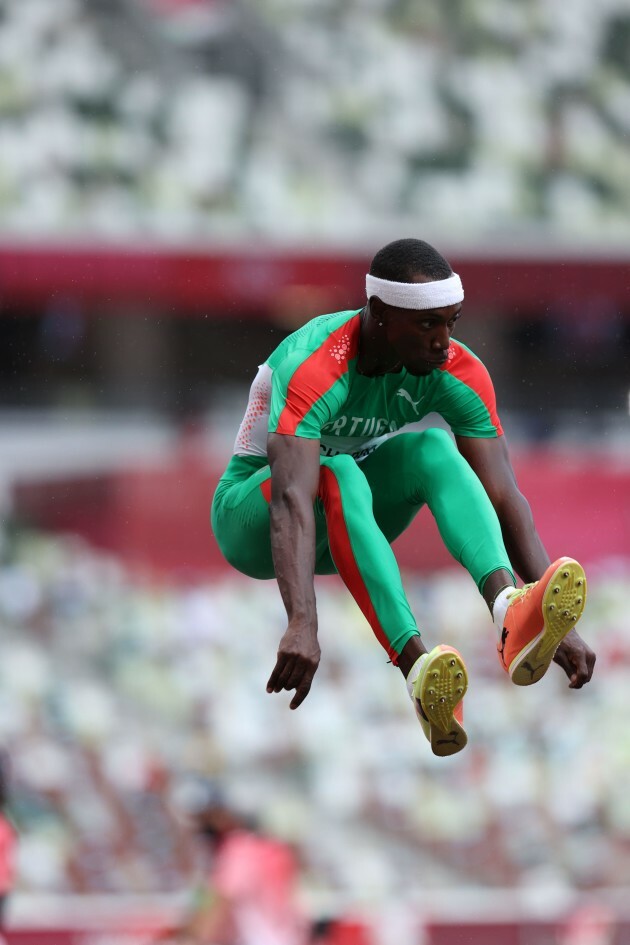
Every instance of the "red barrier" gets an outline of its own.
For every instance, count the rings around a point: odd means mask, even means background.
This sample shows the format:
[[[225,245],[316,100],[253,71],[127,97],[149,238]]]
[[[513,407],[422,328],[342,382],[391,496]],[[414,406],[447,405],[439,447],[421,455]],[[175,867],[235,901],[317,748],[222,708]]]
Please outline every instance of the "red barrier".
[[[161,927],[148,920],[141,924],[108,923],[106,928],[83,927],[79,924],[65,926],[42,928],[28,928],[7,930],[4,937],[9,945],[151,945],[158,941],[157,937],[161,931]],[[164,939],[161,945],[168,945],[168,941]]]
[[[140,249],[136,246],[0,246],[0,283],[5,306],[40,306],[59,293],[88,301],[138,302],[159,314],[165,307],[183,316],[218,311],[231,315],[247,312],[254,317],[266,317],[284,307],[293,293],[315,294],[321,302],[316,311],[329,311],[353,306],[363,295],[366,263],[377,246],[362,251],[277,249],[271,246],[236,250]],[[498,255],[477,257],[443,249],[466,284],[466,295],[480,312],[501,310],[517,315],[517,308],[540,310],[542,306],[561,306],[564,311],[600,303],[628,310],[628,259],[593,258],[544,258],[531,254],[509,259]]]
[[[590,945],[626,945],[630,940],[630,924],[614,921],[608,924],[601,934],[584,938],[568,930],[567,921],[515,921],[475,921],[431,922],[411,940],[406,941],[404,945],[496,945]],[[163,945],[170,945],[169,939],[159,939],[160,928],[148,921],[143,925],[108,924],[106,929],[89,928],[78,924],[72,926],[10,930],[5,935],[8,945],[152,945],[159,942]],[[323,940],[320,945],[376,945],[369,923],[341,921],[334,923],[330,937]]]

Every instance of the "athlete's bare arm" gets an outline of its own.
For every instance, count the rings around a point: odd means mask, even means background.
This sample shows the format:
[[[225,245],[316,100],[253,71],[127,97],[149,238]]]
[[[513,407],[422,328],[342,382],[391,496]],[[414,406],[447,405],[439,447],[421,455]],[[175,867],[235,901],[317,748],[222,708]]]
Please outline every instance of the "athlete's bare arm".
[[[537,532],[529,504],[518,488],[504,436],[493,438],[460,437],[456,437],[457,447],[480,479],[495,509],[501,525],[506,551],[515,570],[525,583],[538,580],[550,563],[550,559]]]
[[[459,450],[471,466],[484,486],[499,518],[508,555],[516,571],[525,583],[538,580],[551,562],[537,532],[529,504],[518,488],[504,435],[488,439],[459,436],[456,440]],[[554,658],[569,678],[571,688],[580,688],[591,679],[595,662],[595,655],[573,628],[560,645]]]
[[[267,684],[267,691],[296,690],[289,708],[296,709],[307,696],[320,660],[320,649],[317,637],[317,618],[314,585],[315,547],[315,523],[313,505],[318,489],[320,466],[319,440],[271,433],[268,438],[268,455],[272,476],[270,515],[271,546],[276,576],[287,614],[288,626],[280,642],[276,664]]]

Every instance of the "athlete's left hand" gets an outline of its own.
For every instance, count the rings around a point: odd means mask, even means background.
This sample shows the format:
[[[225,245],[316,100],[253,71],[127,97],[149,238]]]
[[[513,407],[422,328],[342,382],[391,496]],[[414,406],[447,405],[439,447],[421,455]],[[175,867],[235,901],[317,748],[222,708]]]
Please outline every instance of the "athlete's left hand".
[[[570,679],[569,688],[579,689],[591,679],[596,659],[596,655],[573,628],[567,635],[559,646],[553,659],[562,668]]]

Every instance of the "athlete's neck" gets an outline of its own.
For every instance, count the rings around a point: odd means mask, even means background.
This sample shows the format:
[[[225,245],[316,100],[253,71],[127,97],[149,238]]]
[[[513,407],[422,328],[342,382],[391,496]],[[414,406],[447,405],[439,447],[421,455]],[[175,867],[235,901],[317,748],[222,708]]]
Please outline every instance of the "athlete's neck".
[[[371,377],[380,376],[389,373],[399,373],[402,369],[402,363],[390,351],[385,335],[385,328],[370,311],[369,301],[360,314],[360,322],[359,350],[356,370],[359,374]]]

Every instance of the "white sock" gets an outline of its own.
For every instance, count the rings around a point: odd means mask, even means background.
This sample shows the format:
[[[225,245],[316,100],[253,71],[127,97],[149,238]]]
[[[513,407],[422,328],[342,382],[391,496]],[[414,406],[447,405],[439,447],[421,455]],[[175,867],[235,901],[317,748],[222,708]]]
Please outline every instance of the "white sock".
[[[492,617],[500,639],[501,638],[505,616],[509,602],[509,598],[516,588],[512,587],[506,587],[498,594],[493,604],[492,611]]]
[[[413,692],[413,686],[419,675],[425,660],[429,657],[429,653],[423,653],[414,663],[406,679],[406,684],[409,695],[412,700],[414,699]]]

